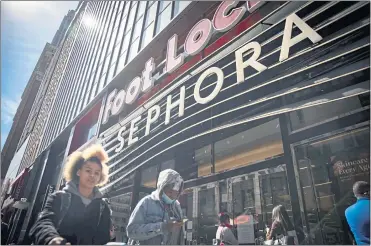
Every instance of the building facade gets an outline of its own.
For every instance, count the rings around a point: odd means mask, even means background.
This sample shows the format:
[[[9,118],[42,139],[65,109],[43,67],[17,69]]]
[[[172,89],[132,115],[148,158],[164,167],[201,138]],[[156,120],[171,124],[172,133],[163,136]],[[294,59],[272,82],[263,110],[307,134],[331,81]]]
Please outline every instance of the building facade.
[[[60,53],[60,41],[55,37],[61,35],[65,36],[67,31],[65,26],[71,22],[71,17],[75,10],[70,10],[64,19],[51,44],[47,43],[39,59],[23,94],[21,102],[14,118],[12,128],[6,143],[2,152],[2,174],[10,181],[9,186],[9,192],[4,192],[2,198],[2,211],[5,215],[5,221],[11,225],[8,237],[10,243],[15,241],[21,229],[20,221],[23,220],[28,210],[29,202],[27,201],[34,178],[39,172],[39,168],[31,166],[24,168],[23,164],[25,159],[29,156],[30,148],[29,144],[31,136],[34,142],[34,138],[42,135],[35,135],[40,129],[40,124],[35,124],[37,119],[45,115],[45,108],[41,107],[45,99],[49,98],[53,99],[49,92],[50,86],[50,77],[53,72]]]
[[[32,115],[32,106],[34,102],[40,87],[42,83],[43,78],[50,63],[55,53],[56,47],[51,44],[47,43],[44,48],[34,69],[24,91],[22,95],[21,100],[14,117],[12,126],[1,153],[1,170],[2,180],[4,179],[6,174],[7,174],[8,168],[14,156],[17,152],[22,144],[26,139],[27,137],[21,134],[23,130],[26,126],[26,123],[30,115]],[[17,170],[15,170],[15,174],[17,174]]]
[[[303,228],[308,237],[300,237],[301,244],[348,244],[351,239],[344,217],[344,209],[354,202],[351,192],[352,184],[358,180],[369,181],[370,151],[369,72],[369,22],[370,14],[368,2],[282,2],[236,1],[224,2],[140,1],[81,2],[64,43],[62,54],[57,63],[61,68],[51,74],[59,81],[52,101],[44,111],[46,116],[36,141],[30,137],[31,154],[22,167],[41,166],[41,177],[32,193],[33,209],[23,227],[25,231],[38,211],[49,185],[60,185],[60,171],[69,154],[94,142],[101,142],[109,155],[110,180],[101,190],[110,201],[118,241],[126,241],[125,230],[130,213],[140,199],[155,190],[158,173],[168,167],[177,170],[185,180],[185,190],[180,198],[182,209],[188,220],[185,242],[195,244],[210,244],[215,236],[218,212],[231,213],[240,244],[255,244],[271,220],[273,206],[284,205],[296,226]]]
[[[60,46],[61,42],[62,42],[65,35],[75,15],[75,10],[69,10],[67,14],[63,19],[61,23],[59,28],[53,38],[52,43],[53,45],[57,47]]]

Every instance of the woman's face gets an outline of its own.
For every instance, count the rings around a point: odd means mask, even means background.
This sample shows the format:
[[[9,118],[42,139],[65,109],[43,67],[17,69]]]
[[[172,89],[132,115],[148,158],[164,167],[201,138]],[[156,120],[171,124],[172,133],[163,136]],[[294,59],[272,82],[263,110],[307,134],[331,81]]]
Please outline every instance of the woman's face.
[[[94,188],[99,182],[101,178],[102,173],[102,169],[100,165],[98,163],[94,162],[87,161],[77,173],[79,177],[79,184],[84,187],[89,188]]]

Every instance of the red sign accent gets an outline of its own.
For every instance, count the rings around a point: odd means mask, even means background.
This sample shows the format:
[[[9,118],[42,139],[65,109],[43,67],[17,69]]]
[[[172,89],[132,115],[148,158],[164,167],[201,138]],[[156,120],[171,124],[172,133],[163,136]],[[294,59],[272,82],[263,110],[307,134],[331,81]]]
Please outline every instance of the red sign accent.
[[[204,58],[210,55],[244,31],[258,22],[263,18],[258,12],[254,12],[254,13],[250,15],[225,34],[218,39],[213,43],[205,48],[204,51],[196,55],[189,61],[183,64],[183,65],[163,79],[163,81],[158,84],[149,92],[145,94],[137,100],[137,106],[141,106],[161,89],[165,87],[176,78],[181,75],[188,70],[193,66]],[[261,1],[255,1],[257,3]]]

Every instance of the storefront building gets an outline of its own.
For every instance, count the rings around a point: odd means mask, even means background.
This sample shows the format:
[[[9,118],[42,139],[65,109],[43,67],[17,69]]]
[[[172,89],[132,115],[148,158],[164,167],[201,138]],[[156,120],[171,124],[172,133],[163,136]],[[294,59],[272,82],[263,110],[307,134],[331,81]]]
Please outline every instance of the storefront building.
[[[143,63],[139,72],[133,73],[120,84],[116,82],[108,89],[99,118],[99,138],[110,155],[110,181],[102,190],[110,201],[118,241],[126,241],[125,230],[130,213],[140,199],[155,189],[159,171],[169,168],[177,170],[185,180],[185,190],[179,200],[189,221],[185,241],[200,244],[210,244],[215,236],[218,212],[227,212],[232,215],[240,244],[255,244],[266,225],[270,225],[273,207],[280,204],[284,205],[293,221],[310,236],[301,239],[301,244],[350,244],[350,235],[344,217],[344,209],[355,201],[351,193],[353,182],[360,180],[369,181],[370,153],[370,105],[369,2],[257,2],[221,2],[215,5],[187,31],[184,38],[170,35],[164,61],[154,63],[150,58]]]

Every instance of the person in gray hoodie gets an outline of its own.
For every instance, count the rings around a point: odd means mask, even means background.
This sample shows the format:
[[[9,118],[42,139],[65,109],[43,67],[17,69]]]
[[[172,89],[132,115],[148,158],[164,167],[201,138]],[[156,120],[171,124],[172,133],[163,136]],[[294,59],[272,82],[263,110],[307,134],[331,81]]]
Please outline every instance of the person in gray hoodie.
[[[74,152],[69,158],[64,171],[64,177],[68,183],[62,191],[58,191],[49,196],[45,206],[30,231],[30,236],[34,244],[39,245],[59,245],[63,244],[82,245],[102,245],[108,243],[110,239],[111,219],[110,220],[111,212],[107,202],[102,198],[102,194],[96,186],[106,183],[108,173],[108,168],[105,163],[108,158],[106,153],[100,145],[89,147],[83,152]]]
[[[183,224],[183,216],[180,204],[177,200],[182,192],[183,191],[184,183],[182,177],[175,171],[171,169],[167,169],[160,172],[157,184],[157,189],[149,195],[140,200],[132,213],[127,226],[127,235],[129,239],[128,244],[131,245],[139,244],[144,245],[179,245],[184,244],[184,236],[182,228]]]

